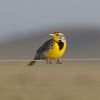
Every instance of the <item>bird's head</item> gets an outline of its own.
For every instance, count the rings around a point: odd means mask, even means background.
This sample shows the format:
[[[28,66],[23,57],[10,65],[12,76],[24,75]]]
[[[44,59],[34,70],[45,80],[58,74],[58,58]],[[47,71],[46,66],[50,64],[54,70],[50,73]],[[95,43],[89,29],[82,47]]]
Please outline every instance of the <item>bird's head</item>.
[[[59,41],[64,42],[66,41],[63,33],[57,32],[52,33],[54,34],[48,34],[51,35],[54,41],[59,42]]]

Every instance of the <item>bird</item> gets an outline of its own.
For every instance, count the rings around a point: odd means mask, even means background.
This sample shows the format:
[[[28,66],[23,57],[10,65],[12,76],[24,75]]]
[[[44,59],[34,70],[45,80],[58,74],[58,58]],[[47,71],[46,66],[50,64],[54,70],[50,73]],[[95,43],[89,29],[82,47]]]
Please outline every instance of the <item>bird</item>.
[[[28,64],[28,66],[31,66],[35,64],[36,60],[42,60],[40,59],[45,60],[46,60],[47,65],[48,64],[51,64],[52,63],[51,60],[56,60],[57,62],[55,63],[60,64],[62,64],[60,60],[60,59],[64,54],[67,49],[67,44],[64,34],[60,32],[56,32],[48,34],[53,37],[52,38],[46,41],[37,49],[36,54],[32,61],[31,60]]]

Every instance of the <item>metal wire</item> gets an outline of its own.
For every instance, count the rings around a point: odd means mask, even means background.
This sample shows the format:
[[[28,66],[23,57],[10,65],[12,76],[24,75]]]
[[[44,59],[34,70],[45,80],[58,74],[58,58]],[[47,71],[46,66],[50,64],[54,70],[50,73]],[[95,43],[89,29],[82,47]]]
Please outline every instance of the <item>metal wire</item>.
[[[100,58],[89,58],[87,59],[60,59],[63,61],[100,61]],[[30,61],[46,61],[44,60],[33,60],[29,59],[31,60],[25,59],[26,60],[22,59],[24,60],[20,59],[20,60],[15,59],[12,59],[8,60],[0,60],[0,62],[17,62],[15,61],[20,62],[22,62],[27,61],[25,62]]]

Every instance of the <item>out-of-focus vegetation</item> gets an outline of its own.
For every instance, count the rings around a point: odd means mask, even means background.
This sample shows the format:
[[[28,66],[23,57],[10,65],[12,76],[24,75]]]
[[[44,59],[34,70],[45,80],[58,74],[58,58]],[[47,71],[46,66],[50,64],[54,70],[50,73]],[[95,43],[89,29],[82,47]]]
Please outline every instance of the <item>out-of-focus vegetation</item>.
[[[0,62],[0,100],[68,100],[100,100],[100,62],[98,61],[63,61],[63,65],[53,64],[48,65],[44,63],[46,62],[38,62],[32,67],[28,67],[27,64],[29,62]]]

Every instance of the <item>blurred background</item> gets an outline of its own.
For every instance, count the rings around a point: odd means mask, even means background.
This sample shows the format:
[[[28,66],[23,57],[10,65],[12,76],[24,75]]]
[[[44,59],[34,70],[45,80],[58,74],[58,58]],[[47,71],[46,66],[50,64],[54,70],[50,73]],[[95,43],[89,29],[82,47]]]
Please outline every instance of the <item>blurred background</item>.
[[[43,1],[35,0],[16,0],[18,1],[13,0],[5,1],[1,0],[0,3],[0,59],[27,59],[31,59],[36,51],[36,49],[48,39],[51,38],[48,34],[56,31],[63,32],[64,32],[65,35],[68,42],[68,47],[69,49],[64,58],[100,58],[100,52],[99,54],[100,48],[100,44],[99,46],[100,40],[100,15],[99,11],[100,7],[99,4],[100,2],[97,0],[96,1],[92,0],[93,1],[87,0],[82,1],[78,0],[74,0],[68,1],[64,0],[60,1],[56,0],[41,0]]]
[[[45,62],[37,62],[33,67],[27,67],[28,61],[3,61],[6,60],[28,60],[32,59],[38,47],[42,44],[48,39],[50,39],[49,33],[52,33],[56,31],[61,32],[65,34],[68,45],[68,50],[65,54],[63,58],[70,59],[93,59],[100,58],[100,0],[0,0],[0,100],[100,100],[100,61],[70,61],[66,60],[60,65],[55,63],[51,64],[45,64]]]

